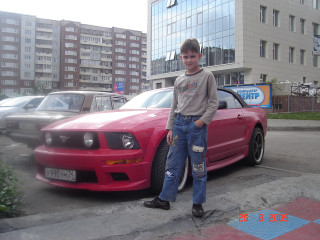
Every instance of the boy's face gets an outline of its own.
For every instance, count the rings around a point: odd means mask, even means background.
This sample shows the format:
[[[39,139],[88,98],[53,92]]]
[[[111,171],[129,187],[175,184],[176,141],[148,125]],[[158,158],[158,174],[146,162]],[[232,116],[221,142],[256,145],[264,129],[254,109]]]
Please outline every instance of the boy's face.
[[[201,52],[200,54],[199,54],[193,51],[189,50],[186,52],[181,53],[180,57],[182,60],[187,69],[187,72],[190,73],[194,73],[198,71],[199,70],[199,66],[198,63],[202,56]]]

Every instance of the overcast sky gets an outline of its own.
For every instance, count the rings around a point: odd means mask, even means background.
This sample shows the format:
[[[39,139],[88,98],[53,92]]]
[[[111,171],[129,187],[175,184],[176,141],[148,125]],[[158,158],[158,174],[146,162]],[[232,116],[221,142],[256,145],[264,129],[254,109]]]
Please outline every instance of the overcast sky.
[[[77,21],[85,24],[106,27],[115,27],[136,30],[146,33],[147,31],[147,4],[148,0],[67,0],[54,0],[50,1],[46,0],[1,0],[0,7],[0,11],[12,12],[17,13],[36,16],[35,17],[56,20],[68,20]]]

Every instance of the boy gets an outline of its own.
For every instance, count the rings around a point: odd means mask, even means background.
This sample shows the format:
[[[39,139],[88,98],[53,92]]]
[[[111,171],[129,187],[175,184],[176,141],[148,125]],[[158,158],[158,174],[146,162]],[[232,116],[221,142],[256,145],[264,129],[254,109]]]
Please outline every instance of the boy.
[[[169,201],[175,201],[180,180],[180,176],[184,167],[186,158],[189,156],[191,161],[193,181],[193,201],[192,214],[196,217],[202,217],[204,213],[202,206],[206,199],[206,185],[207,177],[205,156],[207,147],[207,136],[208,132],[207,127],[210,123],[218,107],[217,87],[213,74],[199,67],[199,61],[201,57],[199,42],[195,39],[187,39],[182,44],[180,48],[181,54],[181,58],[186,67],[187,71],[175,80],[173,98],[170,112],[166,128],[169,130],[167,136],[167,142],[170,146],[166,162],[165,177],[163,187],[159,196],[152,200],[144,202],[144,206],[150,208],[158,208],[166,210],[170,209],[170,205]]]

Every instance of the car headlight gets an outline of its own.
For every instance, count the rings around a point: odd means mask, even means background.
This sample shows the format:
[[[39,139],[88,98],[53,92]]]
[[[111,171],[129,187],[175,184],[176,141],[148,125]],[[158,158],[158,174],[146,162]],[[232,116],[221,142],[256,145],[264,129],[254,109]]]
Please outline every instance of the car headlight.
[[[92,133],[88,132],[86,132],[83,136],[83,142],[85,147],[87,148],[91,148],[93,146],[94,142],[94,135]]]
[[[44,136],[45,140],[45,144],[49,146],[52,144],[52,134],[48,132],[47,133],[46,132]]]
[[[109,132],[105,134],[108,146],[112,149],[140,149],[140,147],[136,138],[131,133],[127,133],[115,132],[113,133]]]

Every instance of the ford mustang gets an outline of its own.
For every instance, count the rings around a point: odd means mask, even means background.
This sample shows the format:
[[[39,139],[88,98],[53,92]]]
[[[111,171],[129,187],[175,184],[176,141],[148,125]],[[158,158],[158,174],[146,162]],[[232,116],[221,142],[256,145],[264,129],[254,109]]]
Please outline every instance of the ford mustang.
[[[169,146],[166,142],[167,129],[165,129],[172,99],[173,88],[164,88],[145,92],[135,97],[117,110],[86,114],[56,122],[41,129],[42,145],[35,149],[35,157],[38,171],[37,178],[42,181],[56,186],[97,191],[126,191],[150,188],[153,192],[158,193],[163,186],[165,164]],[[264,153],[265,137],[267,129],[267,121],[265,111],[260,108],[249,107],[238,94],[225,88],[218,88],[219,108],[208,128],[208,145],[206,157],[208,172],[217,169],[221,168],[241,160],[250,165],[256,165],[262,162]],[[180,181],[179,190],[183,189],[190,172],[189,159],[187,158],[184,170]]]

